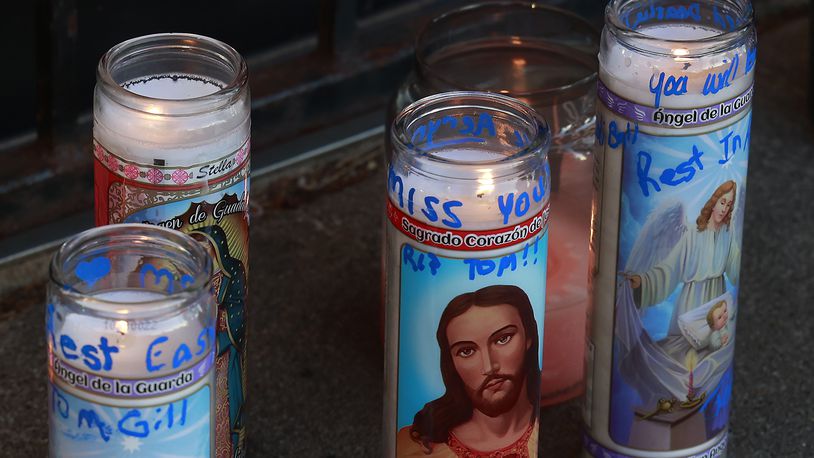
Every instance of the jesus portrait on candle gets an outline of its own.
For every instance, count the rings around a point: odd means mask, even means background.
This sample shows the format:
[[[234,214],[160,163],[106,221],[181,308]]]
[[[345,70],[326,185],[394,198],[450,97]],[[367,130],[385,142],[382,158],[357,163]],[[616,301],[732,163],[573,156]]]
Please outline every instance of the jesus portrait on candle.
[[[528,295],[518,286],[496,285],[460,295],[451,300],[442,313],[436,334],[440,352],[440,371],[446,391],[441,397],[429,402],[416,414],[412,425],[402,428],[397,435],[397,456],[402,457],[523,457],[536,456],[538,431],[536,427],[537,407],[539,401],[540,369],[538,361],[539,344],[537,324]]]

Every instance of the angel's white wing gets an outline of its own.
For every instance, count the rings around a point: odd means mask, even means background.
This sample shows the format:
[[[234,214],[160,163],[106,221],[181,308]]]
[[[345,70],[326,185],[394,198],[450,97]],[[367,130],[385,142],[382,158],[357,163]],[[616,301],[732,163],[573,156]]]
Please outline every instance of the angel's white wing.
[[[666,258],[687,230],[684,207],[680,201],[672,203],[666,203],[651,213],[638,236],[625,266],[626,272],[638,273],[647,272],[660,261]]]
[[[744,178],[743,183],[737,189],[737,193],[735,203],[731,217],[731,226],[734,226],[733,231],[735,238],[734,242],[739,246],[743,239],[742,236],[744,223],[745,205],[745,200],[746,194],[745,189],[746,179]]]

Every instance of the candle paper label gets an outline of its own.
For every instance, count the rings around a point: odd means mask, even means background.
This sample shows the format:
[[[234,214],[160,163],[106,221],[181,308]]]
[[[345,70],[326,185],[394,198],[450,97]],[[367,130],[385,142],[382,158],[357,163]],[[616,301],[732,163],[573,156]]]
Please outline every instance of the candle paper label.
[[[731,397],[733,361],[738,310],[739,275],[751,116],[751,88],[737,97],[714,106],[690,110],[672,110],[634,105],[612,94],[600,83],[600,99],[604,106],[598,114],[597,143],[606,147],[605,155],[622,154],[621,192],[618,248],[609,433],[615,443],[640,450],[660,451],[696,447],[716,437],[723,437],[711,449],[693,456],[715,456],[724,452]],[[710,123],[705,134],[662,136],[647,133],[646,126],[673,127],[703,127]],[[586,449],[599,456],[625,457],[606,449],[586,435]]]
[[[214,261],[213,287],[217,295],[218,319],[216,334],[217,354],[215,361],[216,377],[216,458],[242,456],[245,452],[244,436],[245,350],[245,304],[247,292],[249,230],[249,140],[241,148],[210,162],[184,167],[167,167],[159,162],[147,165],[129,162],[106,149],[99,142],[94,143],[95,167],[96,225],[122,223],[148,223],[182,231],[204,243]]]
[[[147,407],[119,407],[87,401],[64,390],[58,384],[50,383],[49,404],[52,421],[50,439],[56,442],[54,449],[59,451],[59,456],[66,457],[99,456],[111,457],[132,456],[172,456],[209,457],[211,452],[211,394],[209,385],[204,385],[188,396],[169,402],[165,399]]]
[[[53,304],[47,306],[46,325],[48,344],[50,390],[49,401],[52,448],[63,457],[81,457],[91,453],[106,456],[175,454],[179,456],[209,457],[213,441],[212,392],[214,353],[214,328],[208,326],[187,336],[151,334],[146,330],[155,325],[151,322],[131,322],[132,329],[146,331],[143,335],[127,335],[119,330],[107,335],[95,335],[91,332],[66,332],[66,317]],[[110,374],[114,371],[121,372],[123,366],[144,375],[138,378],[126,378]],[[139,337],[149,343],[140,350],[136,343]],[[86,275],[83,280],[95,282],[98,278]],[[138,368],[132,365],[139,360]]]
[[[213,355],[208,355],[187,369],[161,377],[140,379],[124,379],[108,377],[84,370],[52,356],[51,367],[53,374],[64,383],[84,392],[115,398],[128,399],[141,399],[167,395],[193,385],[207,376],[213,365],[214,359]]]
[[[637,125],[651,125],[661,127],[683,128],[696,127],[723,121],[751,108],[750,103],[752,99],[754,90],[752,86],[738,96],[715,105],[700,108],[684,109],[671,109],[663,107],[656,108],[638,104],[624,99],[611,91],[599,80],[597,91],[598,98],[609,110],[624,118],[636,121]]]
[[[408,216],[389,203],[390,231],[399,231],[407,237],[400,247],[400,277],[398,385],[396,456],[488,456],[536,457],[538,438],[537,414],[542,358],[547,240],[547,207],[520,224],[493,231],[450,230],[426,225]],[[466,431],[473,418],[508,416],[528,413],[528,420],[501,443],[472,442],[471,436],[456,435],[455,431]],[[437,251],[438,246],[467,253],[466,257],[444,256]],[[472,257],[472,250],[492,249],[478,252],[478,257]],[[504,248],[497,255],[494,248]]]
[[[504,228],[495,230],[474,232],[434,227],[414,219],[409,216],[388,200],[387,207],[388,219],[406,235],[419,243],[439,248],[468,251],[481,251],[498,249],[510,246],[531,238],[546,226],[549,210],[541,211],[527,220],[513,227]]]

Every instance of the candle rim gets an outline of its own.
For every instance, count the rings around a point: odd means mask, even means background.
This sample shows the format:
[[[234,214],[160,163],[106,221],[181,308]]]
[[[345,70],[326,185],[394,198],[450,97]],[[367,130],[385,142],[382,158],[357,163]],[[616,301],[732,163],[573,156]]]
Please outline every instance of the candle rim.
[[[143,319],[158,316],[162,316],[171,311],[181,312],[198,301],[200,297],[210,293],[213,271],[212,261],[202,246],[190,236],[179,231],[153,225],[138,223],[124,223],[97,227],[82,232],[62,244],[52,258],[49,267],[49,276],[52,284],[61,290],[60,296],[72,299],[66,302],[65,306],[77,306],[101,317],[119,320]],[[175,248],[186,254],[201,272],[193,278],[193,282],[179,290],[155,298],[142,301],[124,301],[98,298],[99,294],[114,291],[145,291],[161,294],[155,291],[128,287],[114,288],[91,292],[81,292],[68,284],[63,266],[68,265],[71,261],[80,262],[82,254],[104,246],[110,246],[112,241],[137,245],[149,242],[158,247],[162,246]]]
[[[465,15],[475,13],[492,8],[497,8],[500,12],[505,14],[508,9],[519,9],[532,14],[543,12],[560,14],[578,23],[583,27],[592,32],[591,36],[598,52],[600,40],[600,31],[589,22],[580,16],[569,11],[555,6],[515,1],[487,1],[489,2],[470,4],[444,13],[434,18],[421,28],[414,41],[415,56],[419,71],[428,75],[453,88],[470,91],[483,91],[483,89],[468,86],[445,76],[435,70],[432,63],[429,59],[431,52],[426,57],[420,50],[426,47],[424,42],[434,27],[442,27],[444,22],[452,20]],[[598,77],[598,66],[589,75],[562,85],[542,89],[519,91],[484,91],[498,93],[512,97],[521,97],[530,98],[564,93],[590,84],[596,81]]]
[[[451,174],[439,174],[426,167],[420,167],[420,163],[443,165],[449,171],[457,169],[468,172],[485,167],[492,167],[492,178],[503,178],[511,175],[522,169],[527,162],[536,158],[546,160],[551,140],[551,131],[544,117],[522,101],[501,94],[473,91],[452,91],[435,94],[421,99],[405,107],[394,119],[391,137],[394,147],[407,154],[398,154],[415,166],[421,173],[445,178],[458,179],[464,181],[473,181],[480,178],[469,173],[462,176]],[[416,115],[420,110],[430,108],[427,112],[417,116],[412,120],[411,125],[421,118],[446,109],[479,107],[492,112],[498,111],[521,119],[529,127],[534,127],[536,132],[529,145],[517,149],[500,159],[485,161],[472,161],[448,159],[410,147],[410,142],[406,141],[404,124],[407,118]],[[448,101],[460,101],[453,105],[432,107]],[[487,106],[488,102],[495,103],[495,107]]]
[[[248,68],[244,58],[231,46],[219,40],[202,35],[189,33],[158,33],[131,38],[119,43],[108,50],[99,61],[97,68],[97,87],[107,96],[118,103],[136,111],[158,116],[183,116],[198,115],[214,110],[227,108],[236,101],[248,87]],[[176,48],[188,52],[193,49],[204,51],[221,58],[210,60],[227,65],[234,76],[230,81],[221,81],[224,85],[218,91],[200,96],[178,99],[173,99],[148,96],[131,91],[115,80],[113,76],[113,67],[119,60],[141,55],[151,50],[163,49],[164,51]],[[159,103],[166,111],[159,113],[155,113],[147,108]],[[164,74],[154,74],[141,77],[164,76]],[[178,72],[167,72],[167,77]],[[186,75],[204,77],[192,73]],[[146,45],[145,50],[137,48]],[[205,49],[203,45],[208,46],[212,49]]]
[[[732,30],[726,31],[716,27],[713,29],[721,32],[709,37],[696,39],[673,39],[656,37],[643,32],[638,29],[630,27],[620,19],[620,5],[638,0],[610,0],[605,9],[605,20],[606,30],[616,37],[619,43],[635,51],[656,56],[664,56],[675,57],[672,50],[677,47],[687,47],[688,52],[680,58],[694,58],[722,52],[741,46],[748,37],[753,34],[754,22],[754,10],[749,0],[744,0],[746,7],[740,11],[741,24]],[[685,25],[683,21],[661,23],[661,25]],[[706,28],[714,28],[701,24],[697,24]],[[729,2],[734,6],[734,2]]]
[[[126,322],[149,319],[166,318],[172,314],[181,314],[189,306],[196,303],[201,294],[190,291],[183,291],[142,301],[121,301],[96,297],[100,294],[123,291],[143,291],[136,288],[121,288],[101,291],[89,295],[70,290],[63,290],[61,296],[72,299],[61,305],[68,308],[77,308],[81,311],[101,318]]]

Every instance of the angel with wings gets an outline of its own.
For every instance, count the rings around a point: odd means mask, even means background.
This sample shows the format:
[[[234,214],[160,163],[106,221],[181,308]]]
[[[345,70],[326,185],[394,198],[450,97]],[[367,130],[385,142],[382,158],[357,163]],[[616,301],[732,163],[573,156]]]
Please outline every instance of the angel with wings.
[[[728,322],[734,314],[735,298],[727,289],[727,278],[732,286],[738,283],[740,260],[739,232],[733,226],[733,208],[737,194],[737,182],[730,180],[719,185],[706,202],[692,227],[687,227],[682,202],[666,205],[651,214],[638,236],[620,278],[617,300],[616,337],[621,347],[620,368],[626,380],[636,388],[645,403],[669,393],[680,399],[697,388],[707,391],[712,390],[731,363],[734,346],[729,338],[731,326]],[[666,337],[655,342],[644,329],[640,314],[648,307],[660,304],[673,294],[678,287],[680,291],[675,299]],[[688,374],[694,373],[695,387]]]
[[[679,284],[683,283],[682,289],[675,305],[668,333],[670,335],[679,335],[677,317],[726,292],[724,273],[733,285],[738,283],[740,256],[739,244],[733,237],[734,231],[731,225],[732,209],[735,202],[737,187],[735,181],[727,181],[717,188],[704,206],[696,220],[696,230],[684,230],[683,235],[667,257],[646,271],[630,274],[629,279],[631,286],[636,292],[637,303],[642,307],[658,304],[667,298]],[[679,227],[684,228],[683,221]]]

